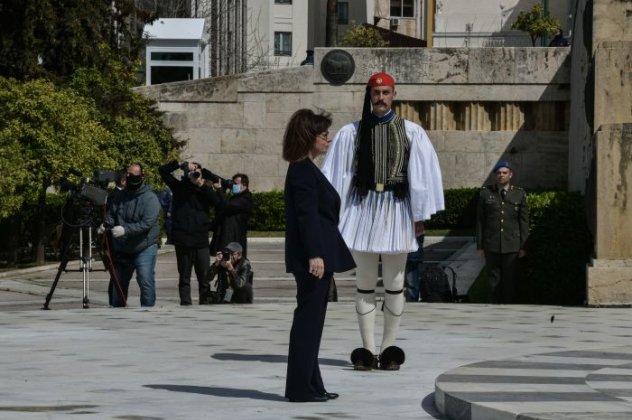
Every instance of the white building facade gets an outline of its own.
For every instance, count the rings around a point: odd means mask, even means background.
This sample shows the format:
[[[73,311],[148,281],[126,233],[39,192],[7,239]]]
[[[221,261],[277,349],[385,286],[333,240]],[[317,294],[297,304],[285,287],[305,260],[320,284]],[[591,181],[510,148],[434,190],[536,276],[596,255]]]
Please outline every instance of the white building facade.
[[[482,1],[460,0],[435,0],[434,16],[433,47],[506,47],[531,46],[531,41],[525,32],[512,30],[511,26],[520,12],[531,9],[536,3],[540,3],[549,14],[557,19],[567,36],[572,25],[572,0],[488,0]]]
[[[145,26],[144,35],[148,40],[146,47],[145,70],[145,81],[147,85],[158,84],[178,81],[193,80],[209,77],[207,39],[204,29],[204,19],[163,18]]]
[[[209,45],[209,76],[216,76],[299,66],[307,58],[307,50],[326,46],[327,0],[199,0],[192,2],[192,17],[205,19]],[[486,0],[482,1],[462,0],[337,0],[337,40],[341,39],[350,27],[367,23],[404,35],[426,41],[427,47],[479,47],[530,46],[530,40],[525,32],[511,30],[511,25],[521,11],[530,9],[535,3],[541,3],[548,12],[558,20],[568,36],[572,23],[571,9],[573,0]]]

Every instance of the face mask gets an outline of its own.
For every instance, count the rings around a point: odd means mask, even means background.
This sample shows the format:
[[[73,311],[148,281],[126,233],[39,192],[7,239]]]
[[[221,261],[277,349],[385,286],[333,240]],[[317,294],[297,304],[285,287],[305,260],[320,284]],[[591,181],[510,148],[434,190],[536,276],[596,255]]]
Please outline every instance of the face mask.
[[[143,182],[143,178],[142,175],[129,175],[128,173],[127,177],[126,188],[132,190],[136,190],[141,186]]]
[[[241,185],[239,184],[233,184],[232,187],[232,193],[235,194],[239,194],[241,191]]]

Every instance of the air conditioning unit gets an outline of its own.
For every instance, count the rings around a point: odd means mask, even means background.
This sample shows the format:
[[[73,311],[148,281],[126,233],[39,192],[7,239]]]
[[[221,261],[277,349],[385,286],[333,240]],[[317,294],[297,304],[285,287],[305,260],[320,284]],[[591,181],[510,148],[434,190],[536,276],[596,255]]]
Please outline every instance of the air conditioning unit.
[[[401,21],[397,18],[391,18],[390,21],[390,26],[391,28],[395,28],[399,26],[400,22]]]

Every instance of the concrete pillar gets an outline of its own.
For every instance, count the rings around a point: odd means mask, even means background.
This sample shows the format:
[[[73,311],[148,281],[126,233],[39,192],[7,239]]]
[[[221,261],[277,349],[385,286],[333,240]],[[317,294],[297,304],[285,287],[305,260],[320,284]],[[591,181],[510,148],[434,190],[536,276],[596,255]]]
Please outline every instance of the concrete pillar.
[[[632,217],[632,3],[609,0],[594,0],[594,30],[593,43],[595,47],[594,57],[595,75],[594,98],[594,125],[597,129],[594,136],[595,182],[596,190],[593,204],[595,215],[593,230],[595,241],[595,258],[587,268],[587,304],[592,305],[632,305]]]
[[[632,228],[632,156],[632,123],[620,124],[602,125],[595,137],[596,171],[595,252],[595,258],[588,267],[587,278],[587,296],[589,305],[626,305],[632,303]]]

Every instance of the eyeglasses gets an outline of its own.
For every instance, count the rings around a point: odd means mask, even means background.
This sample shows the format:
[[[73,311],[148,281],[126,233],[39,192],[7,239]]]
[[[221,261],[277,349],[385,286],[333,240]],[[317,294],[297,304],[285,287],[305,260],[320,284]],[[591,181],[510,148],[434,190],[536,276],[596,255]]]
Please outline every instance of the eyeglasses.
[[[328,143],[331,143],[332,141],[333,140],[329,139],[329,132],[325,132],[317,135],[318,138],[322,138],[324,140]]]

